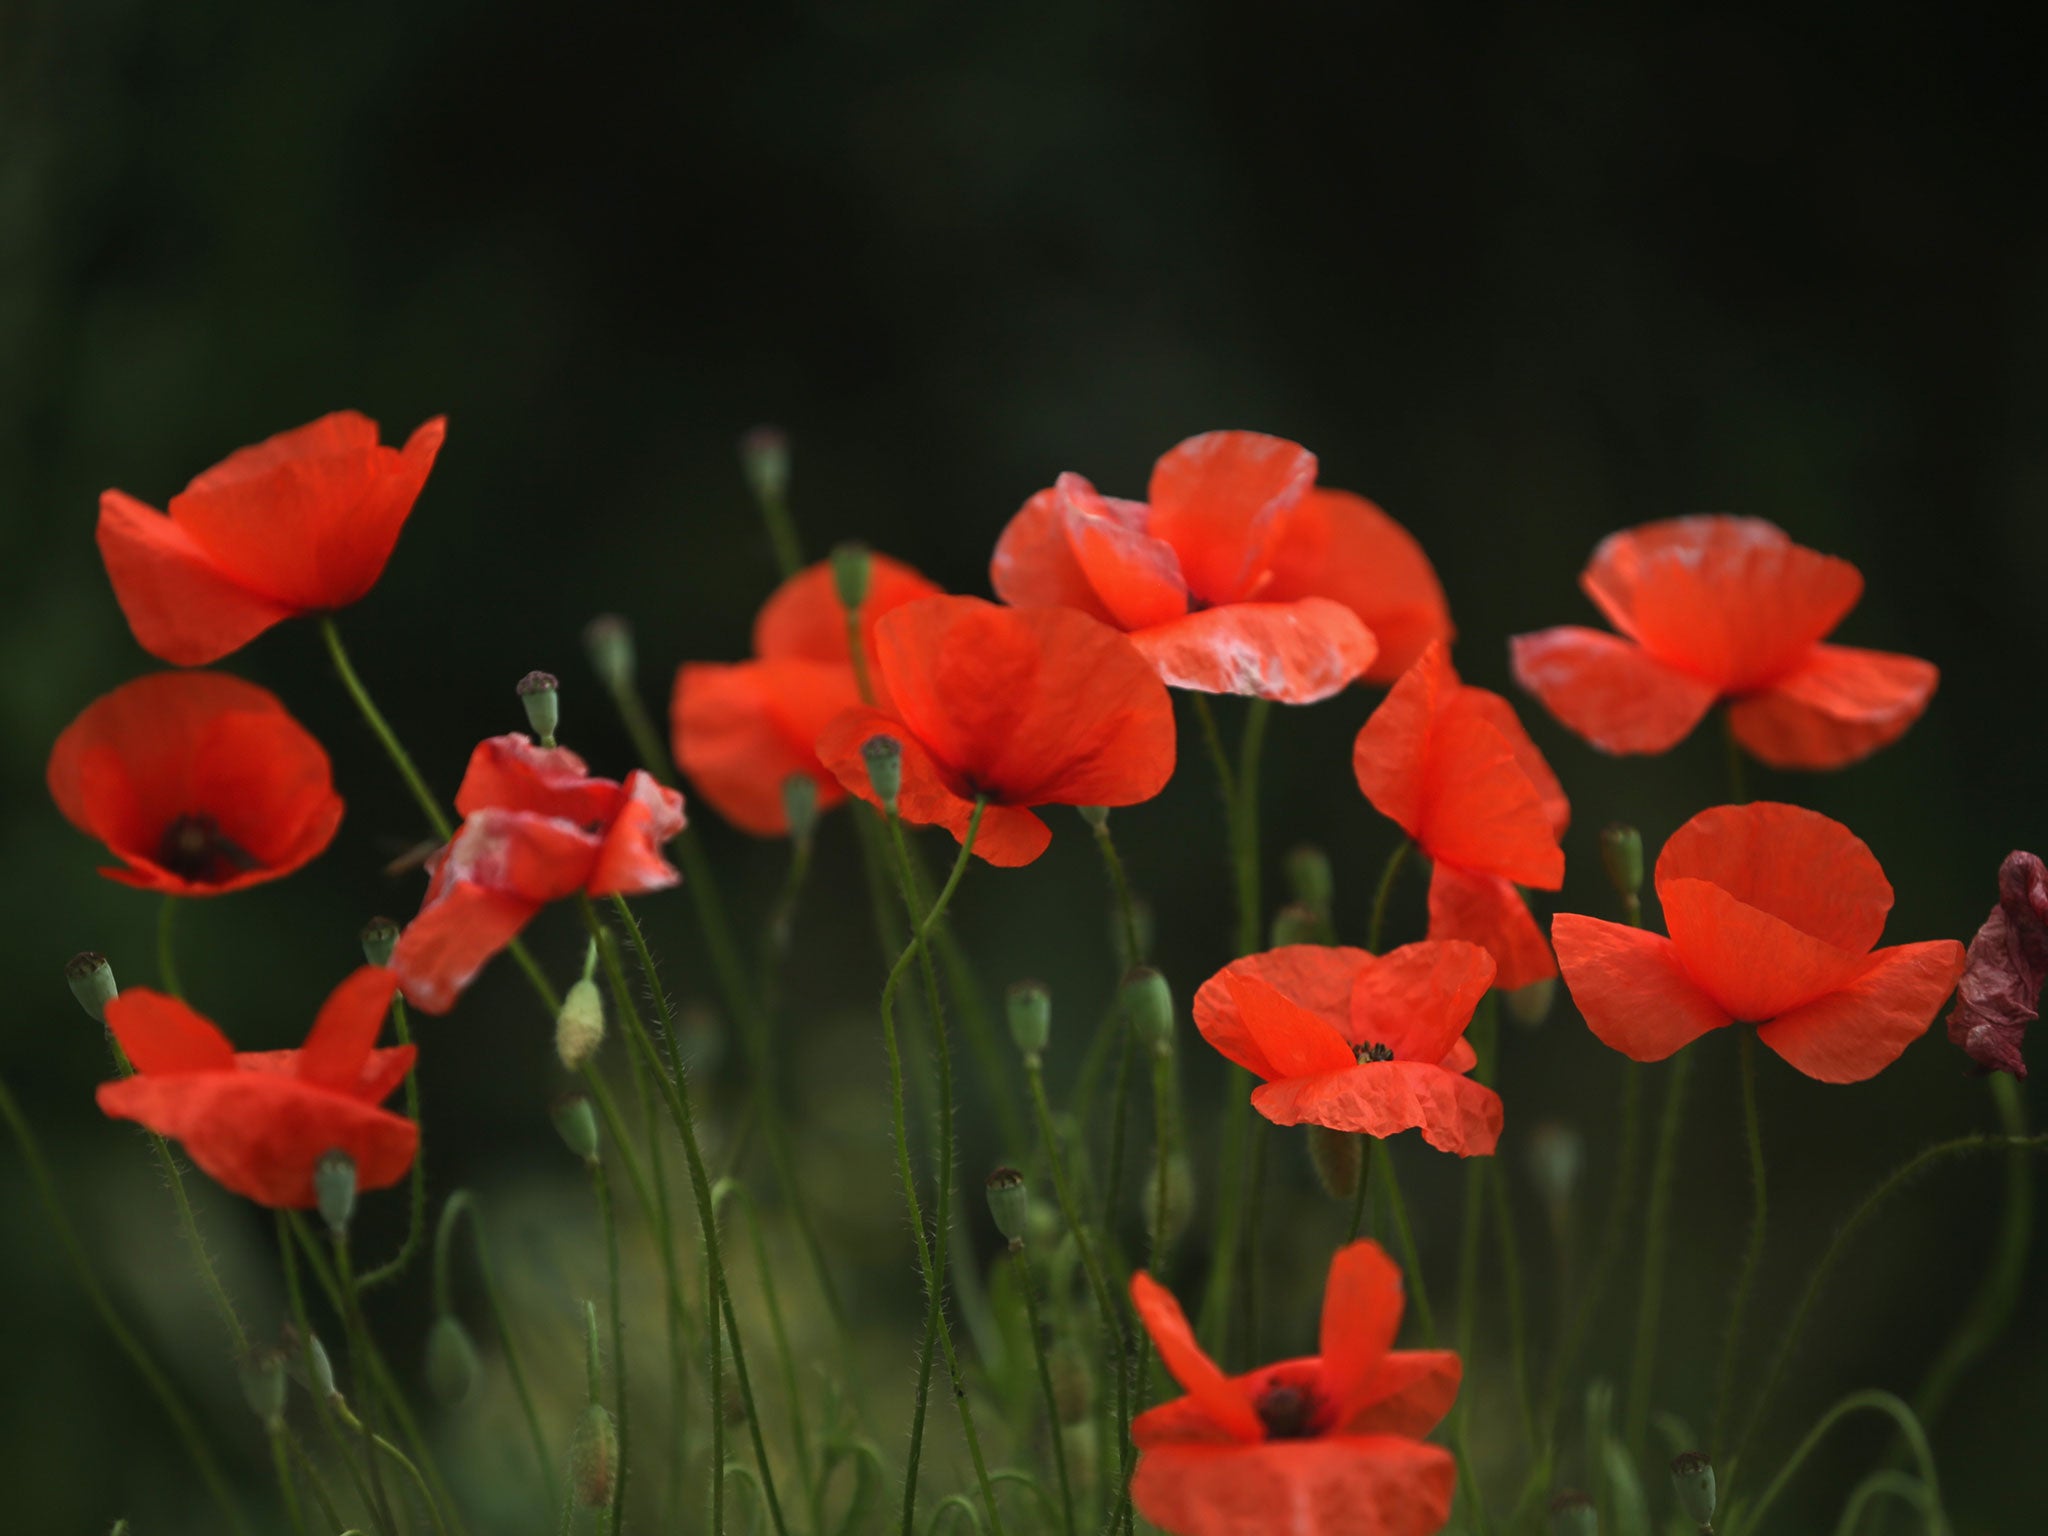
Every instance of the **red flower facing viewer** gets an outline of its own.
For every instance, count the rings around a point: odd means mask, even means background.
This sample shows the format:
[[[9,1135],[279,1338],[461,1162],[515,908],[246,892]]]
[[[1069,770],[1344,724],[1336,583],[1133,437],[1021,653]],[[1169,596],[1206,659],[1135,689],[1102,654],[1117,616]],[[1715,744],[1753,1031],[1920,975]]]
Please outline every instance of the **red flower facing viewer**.
[[[1492,1154],[1502,1127],[1502,1102],[1494,1091],[1464,1075],[1477,1063],[1463,1032],[1495,975],[1494,961],[1482,948],[1462,941],[1423,942],[1396,948],[1381,958],[1351,947],[1290,945],[1237,960],[1200,987],[1194,1002],[1195,1024],[1213,1048],[1263,1081],[1251,1096],[1254,1108],[1278,1125],[1307,1124],[1383,1138],[1416,1128],[1433,1148],[1463,1156]]]
[[[1497,986],[1512,990],[1554,975],[1556,966],[1517,886],[1554,890],[1563,884],[1564,859],[1559,840],[1569,821],[1569,805],[1558,781],[1505,700],[1493,692],[1461,684],[1441,645],[1431,644],[1383,700],[1356,738],[1352,763],[1360,788],[1377,810],[1397,822],[1433,864],[1429,896],[1429,938],[1469,940],[1486,948],[1498,964]]]
[[[1785,804],[1758,802],[1704,810],[1673,834],[1656,861],[1655,885],[1670,937],[1581,915],[1558,914],[1551,930],[1565,981],[1590,1028],[1603,1042],[1639,1061],[1661,1060],[1704,1033],[1741,1021],[1757,1023],[1759,1039],[1801,1072],[1822,1082],[1860,1082],[1885,1068],[1924,1032],[1956,983],[1965,959],[1961,943],[1942,940],[1875,949],[1894,895],[1869,848],[1845,827],[1817,813]]]
[[[1413,537],[1369,501],[1349,493],[1315,488],[1316,457],[1293,442],[1252,432],[1224,431],[1189,438],[1156,461],[1146,503],[1103,498],[1083,477],[1069,473],[1030,499],[1003,531],[991,565],[991,582],[1002,601],[1020,607],[1072,607],[1126,631],[1170,686],[1306,704],[1332,695],[1357,678],[1390,682],[1429,641],[1451,635],[1449,613],[1434,571]]]
[[[365,596],[381,574],[444,439],[445,422],[435,417],[416,430],[402,450],[380,445],[377,424],[356,412],[344,410],[237,452],[194,479],[161,513],[116,489],[102,495],[97,539],[115,594],[139,644],[175,665],[200,665],[230,654],[282,619],[345,607]]]
[[[1131,1278],[1131,1299],[1165,1366],[1188,1395],[1145,1411],[1131,1425],[1140,1458],[1130,1487],[1136,1508],[1150,1521],[1177,1536],[1431,1536],[1448,1522],[1456,1474],[1451,1453],[1420,1439],[1438,1424],[1454,1402],[1462,1376],[1461,1360],[1449,1351],[1393,1351],[1404,1304],[1401,1273],[1376,1242],[1360,1241],[1339,1250],[1331,1263],[1321,1318],[1319,1353],[1230,1378],[1201,1350],[1176,1299],[1142,1271]]]
[[[637,769],[623,783],[589,777],[583,760],[565,748],[542,748],[521,734],[486,739],[475,749],[454,803],[464,819],[454,838],[429,861],[432,877],[421,910],[401,936],[392,959],[408,1000],[426,1013],[445,1014],[485,963],[504,948],[547,903],[581,893],[596,897],[642,894],[677,884],[681,878],[660,851],[685,825],[682,796]]]
[[[818,755],[850,793],[877,804],[862,749],[871,739],[893,737],[903,749],[899,815],[908,823],[941,825],[964,841],[978,795],[989,802],[972,851],[996,866],[1026,865],[1046,850],[1051,830],[1029,807],[1043,804],[1123,806],[1149,799],[1167,784],[1175,761],[1175,727],[1167,690],[1126,637],[1082,613],[1059,609],[1012,610],[970,597],[938,596],[909,603],[882,617],[875,628],[877,694],[891,699],[891,708],[858,707],[838,716],[817,741]]]
[[[816,782],[820,811],[838,803],[846,795],[835,776],[819,761],[815,748],[820,731],[838,714],[863,703],[850,657],[845,610],[838,595],[830,561],[817,563],[780,585],[762,608],[753,629],[754,660],[733,664],[687,663],[678,670],[671,702],[672,751],[694,790],[727,820],[756,836],[784,835],[789,830],[782,786],[801,773]],[[869,676],[874,677],[873,629],[878,618],[906,602],[941,590],[908,566],[872,553],[868,556],[869,590],[859,610]]]
[[[1516,637],[1511,641],[1514,675],[1566,726],[1606,753],[1658,753],[1682,741],[1718,699],[1730,700],[1729,722],[1740,745],[1764,763],[1781,768],[1830,769],[1853,763],[1897,739],[1921,715],[1939,680],[1933,664],[1903,655],[1822,644],[1862,595],[1862,578],[1853,565],[1794,544],[1779,528],[1759,518],[1690,516],[1616,533],[1601,542],[1581,577],[1581,586],[1621,635],[1571,625]]]
[[[135,1075],[97,1088],[98,1106],[111,1117],[133,1121],[181,1143],[196,1164],[220,1184],[265,1206],[301,1209],[315,1206],[314,1167],[328,1153],[341,1150],[353,1160],[358,1190],[387,1188],[405,1177],[416,1153],[419,1131],[413,1122],[379,1107],[412,1069],[416,1047],[375,1048],[398,979],[388,970],[365,966],[346,979],[328,998],[303,1046],[294,1050],[237,1053],[218,1029],[179,1000],[145,988],[128,989],[106,1005],[106,1022],[135,1068]]]
[[[267,690],[225,674],[165,672],[134,679],[93,702],[60,734],[47,764],[47,785],[60,810],[75,827],[102,841],[123,866],[102,869],[107,878],[176,896],[211,896],[281,877],[303,866],[328,847],[344,811],[323,748]]]

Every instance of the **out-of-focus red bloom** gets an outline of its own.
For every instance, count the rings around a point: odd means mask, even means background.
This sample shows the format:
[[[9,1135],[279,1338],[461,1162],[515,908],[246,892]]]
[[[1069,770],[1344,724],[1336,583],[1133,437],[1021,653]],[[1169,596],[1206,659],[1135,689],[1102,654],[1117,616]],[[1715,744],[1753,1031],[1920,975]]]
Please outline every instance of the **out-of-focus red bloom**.
[[[975,598],[939,596],[907,603],[881,618],[875,630],[877,692],[890,698],[890,708],[860,707],[843,712],[817,741],[818,756],[852,794],[877,804],[862,749],[872,739],[888,736],[902,745],[902,776],[898,812],[906,823],[942,825],[963,841],[978,796],[989,802],[972,850],[992,864],[1011,867],[1031,862],[1049,845],[1050,828],[1028,808],[1036,805],[1125,806],[1155,796],[1171,776],[1176,756],[1172,704],[1164,686],[1125,636],[1081,613],[1062,609],[1008,609]]]
[[[1429,899],[1429,938],[1467,940],[1487,948],[1498,965],[1497,985],[1516,989],[1555,975],[1555,963],[1517,885],[1555,891],[1563,883],[1564,859],[1559,840],[1569,821],[1569,804],[1556,777],[1505,700],[1493,692],[1462,684],[1441,645],[1432,643],[1383,700],[1356,738],[1352,763],[1361,790],[1377,809],[1400,826],[1433,862]]]
[[[547,903],[580,893],[596,897],[641,894],[672,886],[681,878],[660,851],[685,825],[682,796],[637,769],[623,783],[589,776],[584,760],[565,748],[542,748],[521,734],[486,739],[475,749],[454,803],[464,819],[452,840],[429,861],[432,878],[421,910],[401,936],[392,960],[408,1000],[427,1013],[445,1013],[486,962],[510,942]]]
[[[2014,850],[2002,863],[1998,878],[1999,900],[1968,946],[1965,968],[1957,986],[1957,1003],[1947,1019],[1947,1035],[1982,1071],[2006,1071],[2023,1080],[2028,1076],[2021,1049],[2026,1028],[2037,1019],[2044,981],[2048,981],[2048,866],[2035,854]]]
[[[59,808],[74,826],[103,842],[124,867],[104,868],[101,873],[123,883],[180,896],[214,895],[281,877],[303,866],[328,846],[344,811],[323,748],[267,690],[225,674],[167,672],[135,679],[96,700],[60,734],[47,764],[46,783]]]
[[[1143,1516],[1174,1536],[1342,1536],[1431,1536],[1448,1522],[1456,1467],[1450,1452],[1420,1440],[1448,1413],[1459,1388],[1463,1366],[1452,1351],[1393,1351],[1403,1308],[1401,1272],[1376,1243],[1362,1240],[1339,1250],[1331,1264],[1321,1318],[1319,1353],[1230,1378],[1202,1351],[1176,1299],[1142,1271],[1132,1277],[1131,1298],[1166,1367],[1188,1395],[1145,1411],[1131,1425],[1140,1459],[1132,1480],[1132,1499]]]
[[[814,746],[822,729],[839,713],[862,703],[849,649],[845,609],[839,599],[830,562],[819,562],[781,584],[762,608],[754,626],[754,660],[734,664],[686,663],[677,673],[671,703],[672,748],[678,764],[696,792],[729,821],[755,835],[776,836],[789,831],[782,787],[792,775],[807,774],[818,786],[818,807],[825,810],[845,797],[837,778],[819,762]],[[859,611],[868,671],[874,675],[873,630],[878,618],[906,602],[941,590],[908,566],[878,555],[869,555],[869,591]]]
[[[1564,979],[1589,1026],[1602,1041],[1638,1061],[1660,1061],[1700,1035],[1738,1021],[1757,1023],[1759,1039],[1802,1073],[1823,1082],[1861,1082],[1891,1064],[1930,1024],[1962,972],[1965,948],[1951,939],[1874,949],[1894,896],[1872,851],[1845,827],[1818,813],[1782,803],[1758,802],[1712,808],[1692,818],[1667,841],[1656,864],[1655,885],[1670,936],[1575,914],[1558,914],[1551,930]]]
[[[1449,612],[1434,571],[1412,536],[1364,497],[1314,487],[1317,459],[1297,444],[1257,433],[1225,430],[1187,439],[1156,462],[1146,503],[1104,498],[1081,475],[1063,474],[1054,486],[1033,496],[1005,528],[992,560],[991,582],[1003,601],[1019,607],[1073,607],[1126,631],[1170,686],[1302,703],[1329,697],[1357,678],[1390,682],[1429,641],[1451,635]]]
[[[304,1045],[294,1050],[237,1053],[219,1030],[181,1001],[146,988],[126,989],[106,1006],[106,1022],[135,1068],[136,1075],[98,1087],[97,1104],[108,1116],[133,1121],[181,1143],[198,1167],[230,1190],[270,1207],[309,1208],[316,1205],[313,1172],[328,1152],[345,1152],[354,1164],[358,1190],[387,1188],[406,1176],[418,1146],[416,1124],[379,1107],[412,1068],[416,1047],[375,1048],[398,979],[389,970],[365,966],[346,979],[326,1000]]]
[[[1694,515],[1612,534],[1597,547],[1580,584],[1621,635],[1571,625],[1516,637],[1511,643],[1515,677],[1566,726],[1609,753],[1661,753],[1684,739],[1718,698],[1730,700],[1730,723],[1741,746],[1767,764],[1780,768],[1831,769],[1854,762],[1898,738],[1921,715],[1939,680],[1933,664],[1903,655],[1822,644],[1862,595],[1862,578],[1853,564],[1795,545],[1782,530],[1758,518]]]
[[[1364,949],[1290,945],[1235,961],[1199,988],[1194,1004],[1195,1024],[1212,1047],[1262,1080],[1251,1096],[1254,1108],[1278,1125],[1309,1124],[1382,1138],[1418,1128],[1429,1145],[1462,1156],[1492,1154],[1502,1126],[1502,1103],[1497,1093],[1466,1076],[1477,1060],[1463,1033],[1496,973],[1488,952],[1466,941],[1427,941],[1397,948],[1377,959]]]
[[[343,410],[239,451],[193,480],[161,513],[116,489],[101,497],[97,539],[110,580],[138,644],[176,666],[204,664],[230,654],[282,619],[345,607],[365,596],[382,572],[445,437],[445,420],[436,417],[415,430],[402,450],[380,445],[377,424],[357,412]]]

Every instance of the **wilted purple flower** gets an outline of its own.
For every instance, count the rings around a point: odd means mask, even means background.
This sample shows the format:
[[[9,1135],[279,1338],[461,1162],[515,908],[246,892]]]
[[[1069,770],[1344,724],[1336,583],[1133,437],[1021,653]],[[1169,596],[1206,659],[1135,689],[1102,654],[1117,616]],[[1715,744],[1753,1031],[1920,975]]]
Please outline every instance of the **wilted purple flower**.
[[[2020,1050],[2026,1027],[2037,1019],[2044,980],[2048,980],[2048,866],[2035,854],[2017,850],[2006,857],[1999,870],[1999,901],[1968,946],[1965,970],[1957,989],[1957,1003],[1947,1019],[1948,1036],[1983,1071],[2006,1071],[2023,1080],[2027,1074]]]

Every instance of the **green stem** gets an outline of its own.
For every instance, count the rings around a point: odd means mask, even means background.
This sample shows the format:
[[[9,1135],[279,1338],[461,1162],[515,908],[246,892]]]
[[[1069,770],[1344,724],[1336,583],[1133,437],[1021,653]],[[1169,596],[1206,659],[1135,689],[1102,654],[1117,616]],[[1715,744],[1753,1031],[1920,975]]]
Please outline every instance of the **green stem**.
[[[306,1528],[293,1477],[287,1442],[287,1431],[281,1415],[267,1426],[267,1435],[274,1469],[291,1530],[298,1536],[305,1536]]]
[[[1115,1009],[1120,1025],[1120,1043],[1117,1049],[1117,1069],[1112,1089],[1111,1137],[1103,1191],[1105,1232],[1115,1232],[1121,1203],[1132,1073],[1131,1066],[1136,1047],[1129,1030],[1123,1007]]]
[[[1371,1152],[1378,1165],[1380,1185],[1387,1197],[1396,1236],[1400,1246],[1408,1296],[1412,1298],[1426,1347],[1435,1348],[1437,1341],[1436,1322],[1421,1268],[1419,1251],[1409,1219],[1390,1149],[1383,1140],[1374,1139]]]
[[[613,1382],[616,1404],[618,1466],[604,1526],[614,1534],[622,1530],[628,1473],[630,1420],[619,1236],[610,1184],[601,1158],[593,1157],[588,1163],[605,1241],[613,1350]]]
[[[1767,1218],[1766,1172],[1757,1101],[1754,1029],[1737,1025],[1745,1129],[1754,1202],[1744,1256],[1732,1298],[1717,1371],[1710,1445],[1713,1458],[1719,1461],[1726,1446],[1725,1435],[1733,1405],[1733,1392],[1737,1365],[1741,1355],[1745,1310],[1754,1286],[1764,1244]]]
[[[1386,916],[1392,890],[1413,846],[1411,839],[1403,838],[1386,860],[1376,886],[1371,908],[1366,944],[1367,950],[1374,954],[1380,954]]]
[[[1020,1240],[1011,1247],[1012,1264],[1019,1276],[1042,1396],[1045,1404],[1047,1426],[1060,1492],[1064,1536],[1076,1536],[1075,1517],[1061,1421],[1047,1353],[1037,1285],[1026,1248]]]
[[[176,962],[175,931],[178,897],[166,895],[159,906],[156,934],[157,962],[160,988],[171,997],[182,999],[184,995]]]
[[[359,1282],[363,1289],[371,1289],[395,1279],[406,1270],[424,1240],[426,1197],[423,1136],[419,1148],[415,1153],[410,1178],[410,1206],[407,1233],[397,1254],[384,1264],[365,1273]],[[405,1080],[406,1117],[423,1130],[416,1068],[408,1071]],[[400,1047],[411,1044],[408,1015],[403,998],[394,993],[391,1014],[395,1037]]]
[[[1626,1444],[1640,1462],[1646,1437],[1657,1349],[1663,1286],[1668,1255],[1668,1224],[1685,1095],[1691,1071],[1691,1052],[1680,1052],[1671,1062],[1664,1101],[1659,1116],[1659,1136],[1651,1174],[1643,1244],[1643,1259],[1629,1387],[1626,1403]]]
[[[318,622],[331,659],[342,684],[398,772],[438,838],[444,843],[453,836],[453,825],[386,720],[375,704],[350,659],[333,616],[324,614]]]
[[[346,1232],[336,1230],[331,1237],[352,1377],[357,1383],[367,1382],[370,1374],[368,1332],[362,1313],[357,1283],[352,1270]],[[374,1503],[388,1528],[396,1529],[392,1508],[381,1482],[375,1448],[377,1438],[373,1418],[372,1395],[367,1389],[362,1393],[363,1413],[350,1426],[362,1439]],[[356,1417],[343,1411],[345,1420]]]
[[[1761,1526],[1762,1518],[1827,1432],[1848,1415],[1860,1411],[1874,1411],[1890,1417],[1898,1427],[1919,1467],[1921,1481],[1928,1494],[1925,1517],[1928,1536],[1941,1536],[1947,1527],[1942,1513],[1938,1478],[1933,1456],[1924,1430],[1910,1408],[1896,1396],[1882,1391],[1867,1390],[1851,1394],[1838,1402],[1818,1421],[1742,1520],[1743,1529]]]
[[[294,1457],[319,1508],[326,1530],[345,1531],[345,1524],[318,1467],[304,1445],[286,1431],[285,1435],[289,1449]]]
[[[1366,1212],[1369,1206],[1370,1170],[1372,1165],[1369,1143],[1361,1137],[1357,1186],[1353,1194],[1351,1212],[1347,1230],[1346,1245],[1358,1241],[1364,1231]]]
[[[1123,941],[1123,967],[1127,969],[1144,964],[1145,956],[1135,903],[1123,864],[1106,820],[1093,829],[1093,835],[1112,885]]]
[[[4,1079],[0,1077],[0,1117],[6,1120],[19,1146],[42,1205],[76,1279],[101,1322],[160,1405],[229,1527],[245,1536],[249,1529],[224,1477],[193,1416],[169,1380],[115,1308],[101,1284],[70,1221],[31,1126]]]
[[[1163,1051],[1154,1055],[1152,1074],[1154,1108],[1155,1172],[1154,1204],[1148,1268],[1155,1278],[1165,1283],[1171,1235],[1168,1225],[1169,1173],[1172,1149],[1173,1067],[1171,1054]]]
[[[1484,1232],[1487,1170],[1494,1160],[1490,1157],[1465,1159],[1461,1239],[1459,1255],[1456,1327],[1456,1348],[1461,1360],[1472,1361],[1478,1314],[1481,1244]],[[1472,1074],[1473,1080],[1490,1088],[1495,1076],[1498,1033],[1498,993],[1490,989],[1483,997],[1465,1035],[1477,1058]],[[1469,1411],[1469,1398],[1460,1401],[1453,1410],[1462,1424]]]
[[[276,1212],[276,1233],[289,1306],[289,1314],[297,1330],[303,1370],[322,1430],[340,1451],[349,1479],[374,1526],[390,1536],[389,1528],[383,1525],[376,1500],[366,1482],[348,1438],[344,1434],[333,1404],[340,1400],[338,1392],[323,1395],[310,1385],[315,1380],[314,1349],[317,1340],[307,1307],[294,1254],[294,1237],[289,1215],[281,1209]]]
[[[446,1536],[448,1529],[436,1498],[420,1468],[395,1445],[381,1435],[369,1432],[368,1441],[374,1449],[396,1463],[405,1474],[427,1510],[437,1533]],[[336,1409],[344,1422],[353,1432],[364,1433],[364,1426],[343,1401],[337,1400]]]

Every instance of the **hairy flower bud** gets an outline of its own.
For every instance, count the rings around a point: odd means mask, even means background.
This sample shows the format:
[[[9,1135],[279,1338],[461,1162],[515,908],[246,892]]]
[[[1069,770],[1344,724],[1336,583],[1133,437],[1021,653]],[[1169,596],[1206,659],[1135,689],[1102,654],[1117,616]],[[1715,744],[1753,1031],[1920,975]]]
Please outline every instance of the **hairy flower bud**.
[[[891,816],[896,815],[902,780],[902,745],[896,738],[886,735],[878,735],[868,739],[861,748],[871,786],[883,809]]]
[[[1637,900],[1644,879],[1644,855],[1641,834],[1634,826],[1613,822],[1600,833],[1600,850],[1602,863],[1610,883],[1625,902],[1632,903]]]
[[[67,963],[65,969],[66,978],[74,995],[85,1012],[96,1022],[104,1025],[106,1005],[119,994],[110,963],[104,955],[88,951],[73,956]]]
[[[1354,1198],[1363,1172],[1367,1138],[1363,1135],[1312,1124],[1307,1127],[1307,1143],[1310,1159],[1319,1182],[1327,1194],[1334,1200],[1348,1202]]]
[[[1164,978],[1155,968],[1141,966],[1127,973],[1121,985],[1121,998],[1129,1024],[1137,1039],[1157,1056],[1170,1055],[1173,1049],[1174,1025],[1174,1006],[1171,992]]]
[[[1310,844],[1297,845],[1288,855],[1286,862],[1286,875],[1294,900],[1325,921],[1329,919],[1334,895],[1334,878],[1329,856],[1321,847]]]
[[[592,619],[583,630],[583,642],[592,669],[607,689],[614,694],[624,693],[632,687],[636,669],[636,660],[632,631],[627,621],[617,614],[605,614]]]
[[[468,1398],[479,1372],[479,1360],[474,1344],[460,1320],[452,1314],[443,1313],[434,1320],[426,1340],[426,1374],[430,1388],[443,1406],[456,1407]]]
[[[313,1395],[323,1400],[331,1398],[338,1393],[330,1356],[317,1335],[300,1335],[295,1327],[287,1324],[281,1332],[280,1347],[288,1374]]]
[[[1709,1531],[1716,1506],[1716,1483],[1714,1469],[1708,1457],[1696,1450],[1678,1455],[1671,1463],[1672,1482],[1679,1506],[1687,1518],[1703,1532]]]
[[[619,1451],[617,1425],[610,1411],[602,1404],[593,1402],[587,1406],[578,1422],[572,1441],[570,1455],[571,1482],[578,1504],[587,1509],[600,1509],[609,1506],[618,1474]]]
[[[591,1101],[587,1095],[579,1092],[564,1096],[551,1106],[550,1115],[557,1132],[572,1154],[586,1162],[594,1161],[598,1155],[599,1137],[597,1120]]]
[[[1556,977],[1545,977],[1520,987],[1508,990],[1505,994],[1506,1011],[1511,1020],[1522,1027],[1534,1029],[1545,1022],[1553,1006],[1557,985]]]
[[[1013,1253],[1024,1248],[1029,1216],[1029,1193],[1024,1175],[1016,1169],[1004,1166],[991,1171],[985,1183],[986,1195],[991,1216],[999,1232],[1007,1241]]]
[[[787,434],[780,428],[765,424],[752,428],[740,438],[738,446],[742,470],[752,494],[762,503],[779,504],[786,496],[790,473],[790,446]]]
[[[246,1401],[251,1409],[266,1425],[273,1426],[282,1421],[288,1385],[283,1351],[269,1347],[255,1347],[246,1352],[239,1361],[238,1372]]]
[[[331,1232],[337,1235],[345,1233],[354,1211],[357,1192],[357,1173],[354,1161],[346,1151],[334,1150],[323,1155],[315,1165],[313,1176],[317,1207]]]
[[[556,1051],[563,1067],[571,1073],[579,1072],[600,1048],[606,1036],[606,1023],[602,996],[594,981],[588,977],[577,979],[565,995],[556,1020]]]
[[[850,613],[857,613],[866,602],[871,582],[871,554],[865,545],[853,540],[837,544],[831,552],[830,563],[836,593],[842,606]]]
[[[400,927],[394,920],[380,916],[371,919],[360,932],[360,941],[366,962],[373,966],[388,967],[400,936]]]
[[[1323,921],[1312,908],[1300,901],[1282,906],[1275,914],[1270,931],[1270,946],[1274,948],[1321,942],[1325,929]]]
[[[1027,1062],[1034,1062],[1041,1056],[1049,1041],[1051,1000],[1049,990],[1043,983],[1031,979],[1012,984],[1006,994],[1007,1020],[1015,1044]]]
[[[1599,1523],[1597,1510],[1590,1496],[1578,1490],[1566,1489],[1556,1493],[1549,1502],[1549,1517],[1552,1536],[1598,1536]]]
[[[559,681],[553,674],[537,670],[529,673],[515,686],[522,703],[531,729],[543,747],[553,747],[559,719]]]

